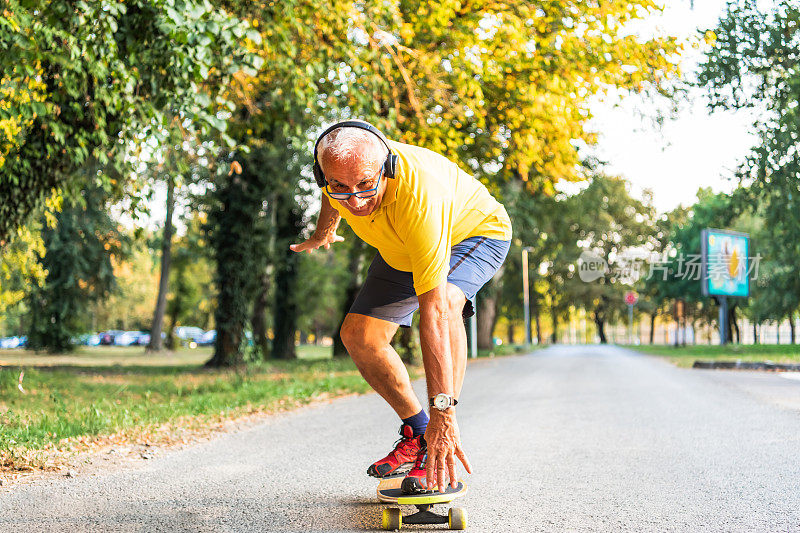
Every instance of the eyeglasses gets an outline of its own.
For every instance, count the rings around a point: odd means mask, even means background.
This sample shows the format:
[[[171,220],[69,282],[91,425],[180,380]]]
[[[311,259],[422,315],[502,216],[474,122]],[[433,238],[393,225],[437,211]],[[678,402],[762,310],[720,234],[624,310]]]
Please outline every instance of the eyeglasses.
[[[382,165],[378,173],[378,179],[375,187],[374,188],[362,191],[358,191],[351,193],[343,193],[331,192],[326,182],[326,190],[330,197],[337,200],[346,200],[355,195],[358,198],[367,198],[375,196],[377,193],[384,170],[385,167]]]

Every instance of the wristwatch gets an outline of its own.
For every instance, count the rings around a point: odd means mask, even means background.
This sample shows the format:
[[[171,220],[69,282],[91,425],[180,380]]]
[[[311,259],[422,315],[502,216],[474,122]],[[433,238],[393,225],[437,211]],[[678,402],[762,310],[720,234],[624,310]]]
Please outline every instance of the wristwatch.
[[[441,393],[429,399],[429,406],[444,411],[450,407],[458,404],[458,400],[444,393]]]

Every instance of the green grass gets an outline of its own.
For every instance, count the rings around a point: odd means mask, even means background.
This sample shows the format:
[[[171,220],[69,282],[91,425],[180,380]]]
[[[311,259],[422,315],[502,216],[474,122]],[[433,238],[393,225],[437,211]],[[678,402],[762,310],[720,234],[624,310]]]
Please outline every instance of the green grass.
[[[173,352],[163,352],[159,354],[146,354],[143,347],[132,347],[100,346],[94,347],[80,346],[73,352],[61,355],[37,354],[24,349],[0,350],[0,367],[15,366],[58,366],[63,365],[86,366],[170,366],[201,365],[211,357],[212,347],[200,347],[195,349],[181,348]],[[300,345],[298,349],[298,359],[317,359],[330,358],[332,354],[331,347],[308,345]]]
[[[655,345],[624,346],[627,348],[653,355],[666,357],[675,364],[682,367],[691,367],[695,360],[713,361],[771,361],[777,363],[800,363],[800,345],[763,345],[690,345],[682,347]]]
[[[507,344],[503,344],[495,347],[491,350],[479,349],[477,354],[479,358],[500,356],[515,355],[532,352],[538,349],[539,347],[535,345],[528,346],[515,344],[511,345]]]
[[[307,403],[316,399],[347,393],[361,393],[370,390],[350,359],[331,359],[328,352],[315,347],[301,350],[303,359],[291,361],[271,361],[254,365],[242,371],[203,369],[202,364],[210,354],[209,350],[183,350],[171,355],[145,356],[141,350],[108,347],[83,350],[67,356],[35,355],[26,353],[2,354],[1,359],[4,366],[0,367],[0,467],[15,468],[26,466],[24,458],[33,451],[70,448],[71,443],[108,435],[142,433],[166,423],[199,423],[237,417],[251,412],[270,411],[284,406]],[[23,370],[23,392],[18,389],[19,376]]]

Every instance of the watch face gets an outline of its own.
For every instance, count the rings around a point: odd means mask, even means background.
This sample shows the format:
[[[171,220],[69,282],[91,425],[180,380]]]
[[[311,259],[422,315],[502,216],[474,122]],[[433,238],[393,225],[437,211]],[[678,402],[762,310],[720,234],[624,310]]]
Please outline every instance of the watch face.
[[[449,397],[444,394],[438,394],[434,399],[434,405],[439,409],[446,409],[450,405]]]

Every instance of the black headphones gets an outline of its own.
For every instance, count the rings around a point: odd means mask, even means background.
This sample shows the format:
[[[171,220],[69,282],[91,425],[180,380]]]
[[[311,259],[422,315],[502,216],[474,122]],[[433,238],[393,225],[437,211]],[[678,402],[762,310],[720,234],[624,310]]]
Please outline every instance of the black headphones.
[[[344,121],[333,125],[325,130],[318,138],[315,144],[313,153],[314,157],[313,172],[316,182],[320,188],[326,187],[327,181],[321,168],[317,156],[317,148],[322,139],[330,132],[338,128],[351,127],[362,129],[370,132],[377,136],[388,149],[388,154],[383,166],[383,173],[388,178],[394,178],[396,175],[398,156],[393,153],[384,135],[376,128],[368,123],[360,121]]]

